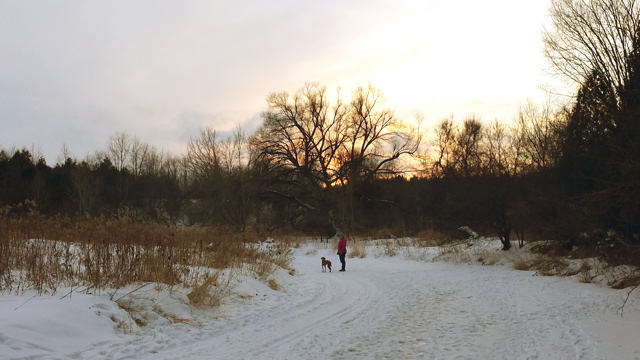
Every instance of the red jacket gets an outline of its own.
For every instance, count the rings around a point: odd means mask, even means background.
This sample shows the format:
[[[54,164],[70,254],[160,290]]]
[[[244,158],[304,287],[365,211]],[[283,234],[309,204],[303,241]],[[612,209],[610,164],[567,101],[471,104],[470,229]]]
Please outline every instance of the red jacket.
[[[338,254],[345,254],[347,253],[346,244],[346,240],[344,236],[341,236],[338,245]]]

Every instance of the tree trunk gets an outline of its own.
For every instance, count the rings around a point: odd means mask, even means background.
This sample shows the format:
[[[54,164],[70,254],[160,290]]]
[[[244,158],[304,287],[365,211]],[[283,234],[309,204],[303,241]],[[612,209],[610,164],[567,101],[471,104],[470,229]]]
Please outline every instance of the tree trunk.
[[[511,243],[508,235],[505,237],[500,236],[500,240],[503,246],[502,249],[504,251],[508,251],[511,247]]]

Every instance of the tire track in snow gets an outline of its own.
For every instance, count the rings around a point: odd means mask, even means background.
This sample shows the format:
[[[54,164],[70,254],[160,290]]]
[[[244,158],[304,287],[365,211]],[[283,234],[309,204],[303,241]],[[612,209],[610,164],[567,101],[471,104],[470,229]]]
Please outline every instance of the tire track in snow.
[[[318,297],[314,301],[303,306],[295,306],[283,314],[252,325],[253,329],[251,333],[242,332],[231,335],[225,345],[229,350],[228,355],[232,356],[238,350],[252,358],[259,359],[272,358],[283,352],[290,354],[292,358],[306,358],[312,352],[331,346],[332,339],[338,341],[340,324],[350,322],[366,309],[371,301],[375,296],[375,287],[369,282],[352,282],[347,280],[349,276],[345,274],[319,276],[307,274],[308,278],[307,288],[314,288]],[[247,345],[247,335],[252,338],[261,340]]]
[[[610,300],[615,294],[609,291],[598,292],[567,279],[532,277],[530,272],[518,272],[498,266],[490,267],[414,262],[393,258],[349,259],[347,273],[321,273],[319,259],[322,254],[332,259],[336,256],[325,249],[311,257],[298,250],[295,265],[298,272],[291,286],[264,302],[255,302],[229,318],[207,322],[200,327],[184,324],[176,324],[158,329],[152,338],[148,333],[125,343],[104,345],[99,353],[103,358],[120,359],[169,359],[178,358],[201,359],[424,359],[606,359],[601,350],[600,335],[586,327],[595,325],[588,311],[604,317],[615,313]]]
[[[320,273],[320,265],[306,261],[297,264],[299,275],[305,279],[280,297],[279,302],[292,301],[286,305],[280,304],[269,310],[233,322],[237,325],[227,324],[218,329],[202,328],[192,346],[182,346],[176,351],[162,351],[163,357],[170,358],[174,356],[193,359],[227,359],[231,358],[250,359],[282,358],[281,354],[286,353],[288,359],[324,359],[342,339],[340,328],[344,329],[370,307],[378,295],[378,287],[369,279],[357,276],[351,272],[340,273],[336,271],[331,273]]]

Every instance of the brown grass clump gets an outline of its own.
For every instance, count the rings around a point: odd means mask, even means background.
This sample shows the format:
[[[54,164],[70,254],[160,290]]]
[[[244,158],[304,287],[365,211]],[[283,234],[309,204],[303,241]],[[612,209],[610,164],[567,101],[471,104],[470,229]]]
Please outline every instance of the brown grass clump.
[[[235,276],[230,274],[225,277],[225,275],[222,270],[218,270],[205,279],[203,283],[195,287],[187,296],[192,304],[198,306],[219,306],[222,298],[228,294],[234,286]]]
[[[635,275],[632,275],[621,279],[616,281],[611,282],[611,287],[617,289],[621,289],[632,288],[640,286],[640,275],[636,273]]]
[[[268,282],[269,287],[273,290],[276,291],[278,291],[280,288],[277,282],[273,279],[269,279]]]
[[[349,245],[347,253],[348,258],[365,258],[367,253],[367,248],[366,244],[362,241],[358,241],[360,242],[353,242]],[[337,247],[336,250],[337,252]]]
[[[392,257],[398,255],[399,252],[401,247],[404,246],[402,242],[397,240],[386,240],[382,242],[382,254],[388,256]]]
[[[531,266],[530,262],[522,260],[516,260],[513,265],[513,269],[522,271],[526,271],[531,270]]]
[[[537,269],[539,274],[545,276],[552,276],[562,274],[562,271],[567,268],[567,263],[561,258],[539,258],[540,260],[536,262],[538,263],[533,265],[533,268]]]
[[[216,285],[218,278],[219,273],[217,273],[212,276],[206,279],[203,284],[194,288],[191,292],[187,294],[189,299],[192,304],[197,305],[205,303],[210,297],[210,288]]]

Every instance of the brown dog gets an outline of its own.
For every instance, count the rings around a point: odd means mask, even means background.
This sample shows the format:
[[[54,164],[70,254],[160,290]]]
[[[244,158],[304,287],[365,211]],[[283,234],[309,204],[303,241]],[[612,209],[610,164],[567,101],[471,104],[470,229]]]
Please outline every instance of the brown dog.
[[[331,262],[324,257],[321,257],[322,261],[322,271],[323,273],[326,272],[326,268],[328,268],[330,273],[331,271]]]

